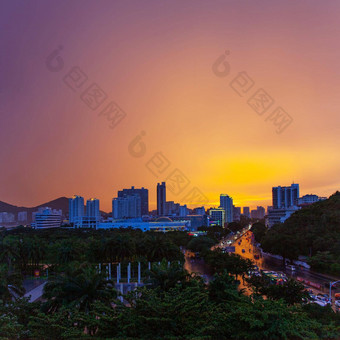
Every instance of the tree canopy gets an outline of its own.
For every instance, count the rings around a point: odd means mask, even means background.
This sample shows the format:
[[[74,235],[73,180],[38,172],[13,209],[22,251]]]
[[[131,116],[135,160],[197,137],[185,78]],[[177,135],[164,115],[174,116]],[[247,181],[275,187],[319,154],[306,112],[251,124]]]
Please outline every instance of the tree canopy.
[[[340,192],[337,192],[328,199],[312,204],[297,211],[293,214],[282,224],[276,225],[269,229],[265,235],[261,240],[261,245],[264,250],[274,254],[277,254],[292,260],[297,259],[299,255],[309,256],[309,262],[313,269],[334,274],[340,274]]]

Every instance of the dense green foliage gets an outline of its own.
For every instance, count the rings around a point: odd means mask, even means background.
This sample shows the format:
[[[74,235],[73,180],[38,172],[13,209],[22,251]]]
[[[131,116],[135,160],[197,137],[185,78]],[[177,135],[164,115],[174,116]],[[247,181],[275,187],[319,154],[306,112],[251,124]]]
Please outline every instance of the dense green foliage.
[[[261,243],[263,250],[291,259],[297,259],[299,255],[309,256],[309,262],[313,269],[321,271],[340,275],[340,192],[337,192],[328,199],[303,208],[295,213],[282,224],[273,226],[262,239]]]
[[[206,252],[204,255],[205,262],[213,269],[214,273],[218,273],[220,274],[225,271],[226,271],[232,275],[234,274],[236,281],[241,274],[242,278],[244,277],[252,267],[252,262],[248,259],[243,259],[240,255],[236,254],[223,253],[220,249],[216,249],[218,250],[210,251]]]
[[[113,296],[98,293],[96,298],[88,300],[87,308],[80,308],[84,300],[81,294],[72,294],[64,282],[59,291],[69,296],[59,308],[44,312],[44,305],[28,303],[20,299],[7,304],[0,303],[0,336],[5,338],[38,339],[108,338],[121,339],[282,339],[339,338],[340,333],[340,317],[331,311],[318,306],[312,307],[299,304],[289,305],[283,300],[270,299],[266,301],[259,295],[247,296],[242,293],[235,282],[226,271],[216,275],[208,287],[199,277],[188,275],[184,270],[177,268],[176,280],[166,287],[163,282],[170,282],[168,276],[173,278],[176,270],[163,265],[162,269],[163,273],[155,285],[143,287],[126,295],[124,305]],[[81,269],[78,274],[66,275],[64,279],[79,281],[82,274]]]
[[[237,222],[231,222],[229,223],[228,223],[227,227],[231,232],[235,233],[242,230],[244,227],[244,226]]]
[[[126,230],[105,231],[61,229],[55,230],[41,230],[37,231],[26,228],[19,228],[11,231],[1,231],[0,236],[0,263],[6,264],[10,271],[14,268],[22,274],[33,274],[33,269],[44,269],[49,268],[51,272],[64,269],[62,267],[73,261],[93,263],[109,263],[125,261],[125,262],[141,260],[157,262],[165,258],[170,261],[184,261],[183,255],[179,247],[187,244],[192,238],[185,232],[175,232],[167,234]]]
[[[282,299],[289,305],[299,304],[303,303],[305,299],[309,296],[302,284],[293,279],[289,279],[288,281],[281,285],[271,284],[265,277],[261,276],[253,276],[246,279],[249,286],[255,295],[260,295],[265,296],[269,299],[274,300],[278,300]]]
[[[230,231],[226,228],[219,226],[215,226],[207,227],[203,226],[198,228],[199,231],[203,231],[207,232],[207,237],[216,241],[216,242],[229,235]]]
[[[209,237],[205,236],[198,236],[200,237],[195,237],[189,241],[186,248],[194,252],[204,253],[204,252],[209,250],[215,243],[215,241]]]
[[[257,242],[261,243],[263,239],[266,234],[268,229],[265,225],[265,224],[260,222],[256,222],[252,224],[251,231],[253,234],[256,241]]]
[[[184,233],[153,234],[130,231],[108,231],[104,232],[67,230],[35,232],[23,230],[2,234],[2,245],[7,247],[2,262],[1,280],[5,291],[12,274],[19,268],[28,271],[33,267],[49,263],[52,274],[45,286],[43,301],[38,303],[30,303],[25,299],[2,293],[0,297],[0,338],[19,339],[74,339],[78,338],[111,339],[307,339],[314,338],[337,339],[340,335],[340,316],[329,309],[316,306],[305,306],[302,302],[301,285],[291,282],[281,287],[271,287],[262,282],[247,282],[253,294],[247,295],[239,286],[238,277],[245,278],[252,264],[250,260],[243,259],[237,255],[224,253],[219,250],[210,250],[211,239],[207,237],[190,238]],[[144,274],[144,286],[121,297],[106,273],[99,271],[98,261],[132,261],[136,259],[144,261],[150,260],[157,261]],[[215,274],[207,286],[201,278],[183,269],[183,256],[179,246],[189,246],[190,243],[202,251],[201,255]],[[29,245],[35,250],[18,256],[19,243]],[[16,276],[14,282],[19,288],[21,283]]]
[[[86,264],[77,265],[73,264],[64,272],[54,277],[48,281],[44,288],[44,293],[43,297],[46,301],[43,305],[43,310],[49,313],[53,313],[60,308],[69,306],[74,308],[78,311],[88,312],[92,309],[93,303],[99,301],[109,305],[117,297],[117,293],[113,286],[113,281],[107,279],[105,273],[100,273],[96,267]]]

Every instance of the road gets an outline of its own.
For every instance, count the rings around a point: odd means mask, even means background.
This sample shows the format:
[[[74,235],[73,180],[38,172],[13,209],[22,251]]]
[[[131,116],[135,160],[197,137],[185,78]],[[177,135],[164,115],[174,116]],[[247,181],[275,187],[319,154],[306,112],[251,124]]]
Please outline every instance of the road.
[[[252,242],[251,232],[246,228],[239,234],[233,235],[229,235],[220,243],[212,248],[213,249],[220,247],[221,248],[228,246],[235,246],[235,253],[240,255],[241,257],[251,259],[260,269],[267,270],[280,271],[285,273],[289,277],[302,279],[316,285],[321,285],[318,288],[306,285],[310,289],[316,294],[320,293],[329,294],[329,282],[336,280],[332,277],[311,271],[307,269],[300,268],[296,266],[297,271],[293,272],[288,270],[283,266],[282,261],[261,253],[261,249],[256,247]],[[208,267],[202,259],[194,258],[192,253],[185,251],[185,263],[184,268],[190,272],[188,273],[197,273],[203,277],[206,281],[210,281],[212,277]],[[340,291],[340,287],[336,288],[332,288],[332,299],[334,304],[334,294]],[[258,259],[254,259],[254,255],[258,255]],[[241,283],[241,288],[247,288]]]
[[[245,258],[251,259],[260,269],[267,270],[279,271],[283,272],[288,276],[296,279],[298,278],[302,279],[311,283],[310,285],[306,285],[308,288],[313,290],[316,294],[320,293],[329,294],[329,283],[335,279],[332,277],[311,271],[307,269],[296,266],[296,271],[294,272],[288,270],[283,266],[282,261],[267,255],[262,255],[260,249],[253,245],[252,239],[250,230],[248,231],[238,238],[239,239],[233,241],[232,245],[235,246],[235,253]],[[334,302],[334,294],[340,291],[340,287],[336,288],[332,288],[332,299]],[[256,260],[254,257],[254,255],[258,255],[260,259]],[[320,288],[315,286],[320,285]]]
[[[44,287],[47,282],[45,282],[43,283],[31,290],[23,296],[29,298],[29,302],[34,302],[38,300],[42,297],[43,293],[43,291]]]
[[[206,264],[203,259],[195,257],[195,254],[187,250],[185,250],[185,254],[184,252],[185,258],[184,269],[188,271],[191,275],[191,273],[195,273],[201,276],[205,281],[205,282],[209,282],[213,277],[213,276],[209,268]]]

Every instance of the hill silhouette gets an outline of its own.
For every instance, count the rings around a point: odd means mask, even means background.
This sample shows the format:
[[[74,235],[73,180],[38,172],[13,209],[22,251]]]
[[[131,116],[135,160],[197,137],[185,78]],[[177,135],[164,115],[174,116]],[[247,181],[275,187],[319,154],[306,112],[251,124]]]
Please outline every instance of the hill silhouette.
[[[57,209],[57,210],[61,209],[63,213],[63,215],[67,215],[69,211],[69,202],[67,197],[61,197],[56,199],[39,205],[34,207],[25,207],[12,205],[8,203],[1,201],[0,202],[0,212],[6,212],[15,214],[17,218],[17,213],[26,211],[28,216],[28,221],[31,221],[32,217],[32,213],[38,210],[38,208],[43,207],[49,207],[53,209]]]

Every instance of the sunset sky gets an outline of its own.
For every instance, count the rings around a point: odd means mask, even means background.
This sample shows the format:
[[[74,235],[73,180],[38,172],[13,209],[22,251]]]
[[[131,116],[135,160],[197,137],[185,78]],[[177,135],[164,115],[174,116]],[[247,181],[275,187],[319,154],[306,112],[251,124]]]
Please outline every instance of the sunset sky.
[[[121,188],[144,186],[149,189],[150,209],[156,208],[156,182],[164,181],[177,167],[191,182],[180,194],[167,193],[167,199],[185,203],[184,197],[195,186],[210,200],[205,207],[218,206],[220,192],[233,196],[235,206],[271,205],[271,186],[300,183],[300,195],[312,193],[327,197],[340,188],[340,43],[340,1],[334,1],[149,1],[18,1],[1,1],[0,8],[0,157],[1,161],[0,200],[17,205],[34,206],[61,196],[79,195],[100,198],[102,210],[111,211],[111,200]],[[95,82],[108,96],[98,108],[92,110],[81,98],[82,93]],[[275,101],[264,114],[259,115],[247,102],[260,87]],[[106,116],[99,114],[113,100],[127,115],[112,129]],[[280,134],[268,116],[278,107],[282,107],[293,120]],[[229,84],[244,71],[253,82],[253,87],[242,97]],[[169,166],[157,177],[145,166],[157,152],[166,157]],[[78,67],[87,78],[79,88],[72,90],[66,83],[72,67]],[[212,64],[227,51],[225,61],[230,68],[229,75],[217,76]],[[145,147],[145,153],[134,154],[128,146],[141,133],[141,142]],[[59,60],[64,61],[59,70],[51,71],[51,53],[60,47]]]

